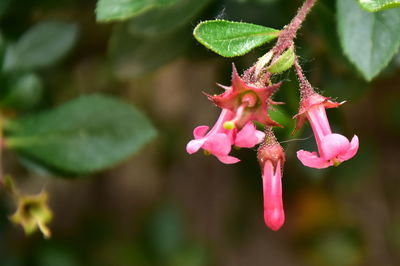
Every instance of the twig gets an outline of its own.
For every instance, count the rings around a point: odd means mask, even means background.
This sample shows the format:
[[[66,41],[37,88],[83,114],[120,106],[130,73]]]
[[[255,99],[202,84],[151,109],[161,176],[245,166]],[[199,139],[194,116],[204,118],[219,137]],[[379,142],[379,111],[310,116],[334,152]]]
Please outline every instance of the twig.
[[[297,32],[301,26],[307,15],[317,0],[306,0],[302,6],[298,11],[297,15],[293,18],[289,25],[286,26],[278,38],[276,45],[272,49],[274,53],[274,58],[278,57],[289,47],[293,44],[293,41],[296,36]]]

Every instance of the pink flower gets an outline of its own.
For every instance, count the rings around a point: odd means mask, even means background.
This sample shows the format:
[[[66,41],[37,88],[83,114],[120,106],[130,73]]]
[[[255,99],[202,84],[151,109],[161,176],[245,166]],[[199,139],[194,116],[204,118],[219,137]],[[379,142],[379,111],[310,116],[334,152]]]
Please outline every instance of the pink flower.
[[[331,108],[339,106],[342,103],[335,103],[320,95],[314,92],[302,100],[299,114],[297,115],[298,121],[296,128],[296,130],[301,127],[306,117],[308,119],[312,127],[318,148],[319,157],[316,152],[311,152],[300,150],[297,153],[298,159],[306,166],[319,169],[328,167],[334,165],[336,166],[345,161],[355,156],[359,146],[358,136],[354,135],[350,143],[346,137],[332,132],[326,115],[325,108]]]
[[[233,64],[232,78],[230,87],[228,87],[219,85],[226,91],[219,95],[208,95],[209,99],[221,108],[231,110],[234,114],[231,120],[232,124],[240,129],[250,121],[256,121],[269,126],[281,126],[277,123],[269,118],[268,109],[270,103],[276,103],[271,101],[270,98],[275,91],[279,88],[280,83],[265,87],[258,87],[253,84],[247,84],[238,74],[234,65]]]
[[[264,206],[264,220],[266,225],[271,229],[275,231],[279,230],[284,223],[285,219],[282,198],[282,188],[281,181],[282,177],[280,161],[279,160],[276,167],[273,166],[272,162],[268,160],[264,165],[263,174],[263,184]]]
[[[234,139],[234,145],[238,147],[245,148],[251,148],[260,143],[263,141],[265,135],[262,131],[256,130],[256,128],[252,122],[248,122],[236,135]],[[238,130],[234,129],[234,133]]]
[[[233,164],[241,161],[237,158],[229,155],[232,144],[241,147],[249,148],[253,147],[262,141],[264,137],[264,133],[257,130],[252,122],[247,123],[239,132],[237,129],[229,130],[224,127],[224,123],[232,119],[235,114],[227,109],[223,109],[217,121],[211,130],[207,133],[209,126],[199,126],[194,129],[193,134],[195,139],[190,141],[185,148],[190,155],[196,152],[201,148],[217,157],[222,163],[229,164]]]
[[[279,230],[282,226],[284,224],[285,218],[282,199],[282,186],[281,182],[282,178],[282,169],[285,158],[284,153],[282,148],[270,131],[270,132],[266,137],[266,144],[261,147],[258,152],[258,157],[262,171],[263,186],[264,206],[264,220],[266,225],[271,229],[275,231]]]

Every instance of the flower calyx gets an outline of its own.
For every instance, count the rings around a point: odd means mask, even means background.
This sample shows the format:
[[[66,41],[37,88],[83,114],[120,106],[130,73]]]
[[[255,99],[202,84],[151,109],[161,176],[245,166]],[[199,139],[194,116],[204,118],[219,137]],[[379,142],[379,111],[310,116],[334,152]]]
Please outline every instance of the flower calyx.
[[[232,78],[230,87],[222,86],[225,90],[221,95],[207,95],[210,100],[220,108],[227,109],[231,111],[235,114],[232,120],[230,120],[239,130],[250,121],[256,121],[268,126],[282,126],[270,118],[268,112],[269,104],[274,103],[270,98],[277,90],[280,87],[281,83],[273,84],[271,86],[261,87],[246,83],[239,75],[234,65],[232,65]],[[228,129],[232,127],[232,124],[227,124]]]
[[[331,101],[329,97],[325,97],[317,93],[313,90],[309,90],[308,93],[302,93],[298,113],[292,118],[297,119],[296,126],[292,134],[293,135],[302,127],[307,117],[307,113],[311,108],[316,106],[319,105],[323,106],[325,108],[336,108],[346,102],[344,101],[339,103]]]

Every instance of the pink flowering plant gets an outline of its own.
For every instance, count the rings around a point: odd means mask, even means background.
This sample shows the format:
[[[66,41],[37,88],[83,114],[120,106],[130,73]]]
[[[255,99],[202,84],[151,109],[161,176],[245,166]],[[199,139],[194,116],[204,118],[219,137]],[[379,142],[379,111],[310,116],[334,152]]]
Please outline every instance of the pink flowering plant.
[[[185,261],[191,258],[203,265],[217,264],[198,259],[205,254],[200,245],[187,245],[178,213],[174,201],[185,200],[195,216],[204,214],[194,204],[203,204],[203,200],[184,181],[193,169],[181,163],[181,153],[192,154],[208,154],[210,159],[227,164],[238,164],[244,160],[238,149],[256,149],[260,170],[265,225],[275,231],[284,226],[288,204],[283,195],[290,171],[287,166],[293,159],[300,169],[321,169],[341,167],[358,154],[359,170],[355,159],[349,175],[353,178],[375,172],[374,161],[384,161],[381,183],[393,185],[391,174],[397,176],[397,141],[399,110],[398,76],[384,80],[399,71],[400,25],[400,0],[347,0],[319,1],[310,31],[304,31],[306,42],[298,43],[299,29],[318,0],[230,0],[107,0],[85,1],[24,1],[0,0],[0,202],[0,265],[23,264],[35,265],[48,260],[48,255],[42,258],[35,253],[68,255],[61,246],[53,250],[40,242],[22,242],[5,220],[27,235],[41,233],[44,238],[56,237],[55,243],[62,243],[65,236],[69,243],[77,243],[91,235],[98,237],[97,226],[87,227],[86,216],[78,215],[78,211],[90,210],[89,220],[103,228],[103,223],[116,228],[103,238],[107,243],[96,243],[90,252],[101,264],[122,265],[182,265],[197,264]],[[247,57],[245,70],[236,61],[227,82],[218,86],[216,95],[207,90],[197,95],[209,100],[210,108],[204,111],[218,110],[214,124],[193,121],[193,138],[182,122],[182,116],[189,117],[196,112],[188,99],[189,89],[185,79],[191,79],[194,89],[204,78],[204,74],[214,62],[208,62],[204,68],[191,60],[183,60],[154,74],[149,73],[189,53],[191,59],[199,50],[194,47],[190,32],[196,20],[221,14],[222,5],[227,7],[226,15],[265,23],[287,21],[288,25],[278,29],[247,23],[217,19],[201,22],[194,29],[194,37],[207,48],[224,57],[242,56],[255,48],[264,53],[250,64]],[[368,114],[365,120],[349,125],[349,136],[328,119],[329,109],[341,107],[355,93],[362,95]],[[390,212],[396,204],[364,204],[366,210],[357,212],[361,222],[376,206],[379,217],[393,217],[375,223],[386,222],[382,235],[398,223],[398,217]],[[318,218],[309,220],[309,209],[320,215],[319,209],[327,209],[323,200],[311,200],[321,206],[317,208],[304,197],[294,197],[301,210],[293,229],[309,222],[319,223]],[[294,133],[301,128],[314,132],[308,138],[315,148],[280,145],[288,141],[279,133],[292,131],[291,121],[295,124]],[[384,77],[375,84],[379,92],[357,93],[367,85],[349,72],[341,57],[333,58],[339,49],[366,81],[371,81],[387,66]],[[359,137],[363,122],[377,142],[381,152],[359,153]],[[298,53],[302,45],[308,58],[318,63],[312,70],[313,82],[312,86],[302,70]],[[172,203],[172,211],[151,217],[149,209],[168,207]],[[379,194],[392,191],[383,189],[368,196],[371,203],[386,199]],[[119,248],[141,256],[125,256],[129,261],[124,262],[112,253],[120,254]],[[288,11],[302,4],[292,20],[285,17]],[[227,262],[244,260],[228,250],[223,255],[231,255]],[[136,241],[116,245],[126,238],[125,232],[133,235]],[[358,259],[363,250],[345,245],[356,253],[349,260]],[[85,256],[89,262],[75,262],[80,265],[99,265],[89,256]],[[213,208],[215,217],[215,230],[220,220],[219,208]],[[293,119],[280,112],[286,103]],[[183,145],[173,145],[180,142],[182,126],[186,135]],[[323,93],[313,87],[317,81],[326,89]],[[369,150],[365,134],[361,139],[364,150]],[[140,160],[138,164],[129,165],[135,154]],[[92,177],[87,181],[69,185],[72,181]],[[322,251],[331,246],[329,235]],[[370,247],[387,246],[380,240]],[[141,245],[141,236],[153,239]],[[210,225],[209,221],[199,221],[199,226]],[[355,119],[361,115],[356,111],[350,115]],[[295,81],[289,82],[291,68]],[[57,178],[68,178],[68,181],[52,181]],[[97,257],[99,248],[107,252]],[[74,261],[73,251],[66,259]],[[154,232],[142,234],[140,228]],[[330,90],[339,87],[337,96]],[[300,95],[299,100],[292,100],[292,95]],[[392,125],[392,130],[385,130],[384,125]],[[28,258],[20,259],[21,253],[26,253]],[[351,261],[340,265],[357,265]],[[373,261],[388,261],[372,257]],[[147,223],[148,218],[157,223]],[[151,143],[159,135],[159,141]]]
[[[299,111],[294,117],[297,121],[295,132],[303,126],[304,122],[308,120],[314,134],[318,150],[314,152],[302,150],[297,151],[297,157],[304,166],[320,169],[339,165],[355,156],[358,150],[359,142],[358,138],[355,134],[351,141],[341,134],[332,132],[325,109],[339,107],[343,102],[337,103],[317,93],[304,75],[296,54],[294,40],[300,27],[316,0],[306,0],[290,24],[279,31],[274,29],[246,23],[242,23],[220,20],[206,21],[199,24],[194,31],[195,38],[208,48],[221,55],[227,57],[239,56],[258,46],[277,38],[276,44],[252,66],[240,75],[233,64],[231,86],[218,85],[225,91],[218,95],[206,95],[210,101],[222,110],[220,115],[212,129],[203,125],[195,128],[193,134],[194,138],[187,143],[186,150],[190,155],[202,149],[207,154],[213,154],[221,163],[230,164],[239,163],[239,159],[230,155],[233,146],[244,148],[252,148],[259,145],[257,158],[260,164],[262,177],[264,204],[264,220],[266,225],[275,231],[281,228],[285,221],[285,217],[282,196],[282,180],[285,157],[284,151],[274,135],[273,128],[283,126],[272,120],[269,113],[273,106],[282,102],[275,102],[272,98],[283,82],[275,82],[274,75],[285,72],[294,65],[299,82],[300,101],[299,106]],[[257,36],[238,41],[236,36],[244,32],[250,36]],[[256,125],[262,125],[264,132],[257,129]]]

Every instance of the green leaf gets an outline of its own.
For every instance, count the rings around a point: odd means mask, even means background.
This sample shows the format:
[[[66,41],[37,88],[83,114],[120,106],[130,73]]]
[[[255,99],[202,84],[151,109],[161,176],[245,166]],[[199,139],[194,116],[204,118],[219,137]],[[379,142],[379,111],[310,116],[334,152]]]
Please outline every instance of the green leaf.
[[[25,110],[29,109],[33,107],[40,101],[42,94],[43,89],[42,82],[36,74],[32,73],[25,73],[21,74],[13,75],[5,82],[7,87],[5,95],[0,95],[0,108],[5,108],[3,107],[21,110]]]
[[[206,7],[210,0],[179,0],[174,4],[172,5],[155,8],[146,13],[129,20],[128,25],[128,31],[133,35],[143,35],[146,37],[155,37],[168,34],[183,27],[187,27],[192,29],[192,25],[191,21],[200,11]]]
[[[178,0],[175,4],[156,8],[132,19],[126,23],[115,26],[110,40],[109,53],[114,73],[119,79],[129,79],[141,76],[158,68],[171,61],[184,52],[191,40],[190,33],[192,29],[191,21],[211,0]]]
[[[45,21],[35,25],[24,34],[15,44],[8,47],[6,52],[4,66],[4,70],[9,71],[18,70],[22,69],[27,70],[49,66],[55,63],[68,53],[76,42],[78,29],[76,24],[57,21]]]
[[[110,54],[112,67],[115,75],[121,79],[129,79],[137,77],[152,71],[169,62],[184,52],[190,40],[190,32],[185,29],[165,35],[161,35],[153,37],[146,37],[129,34],[124,24],[114,30],[110,42]]]
[[[400,7],[400,0],[358,0],[361,6],[366,10],[370,12],[375,12],[383,10],[390,8]]]
[[[274,74],[281,73],[291,68],[294,63],[296,55],[295,55],[293,46],[292,46],[289,48],[279,56],[279,57],[272,65],[268,67],[268,71]]]
[[[65,173],[80,174],[93,172],[114,166],[134,153],[155,136],[156,131],[146,117],[134,107],[117,99],[100,95],[90,95],[78,98],[49,111],[6,122],[6,141],[9,148],[15,149],[24,155],[51,168]]]
[[[143,13],[153,8],[160,6],[172,4],[178,0],[98,0],[96,10],[96,20],[99,22],[107,22],[112,21],[125,20],[133,17]]]
[[[387,65],[398,50],[400,43],[400,32],[399,28],[400,22],[400,9],[393,9],[375,13],[369,13],[365,11],[359,6],[355,0],[337,0],[338,30],[341,44],[345,54],[362,74],[366,80],[370,81]]]
[[[270,28],[258,25],[240,22],[234,22],[222,20],[211,20],[202,22],[196,26],[193,33],[196,39],[205,46],[220,55],[226,57],[232,57],[244,55],[253,49],[278,37],[280,31]]]

